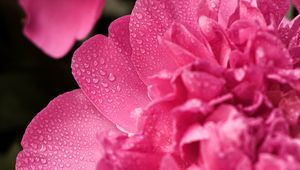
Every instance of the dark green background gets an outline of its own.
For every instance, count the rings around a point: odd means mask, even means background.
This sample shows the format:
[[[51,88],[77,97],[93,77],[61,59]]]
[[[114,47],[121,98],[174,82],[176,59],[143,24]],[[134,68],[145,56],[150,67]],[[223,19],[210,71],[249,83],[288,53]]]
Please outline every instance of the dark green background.
[[[78,48],[81,42],[77,42],[73,49],[63,59],[57,60],[49,58],[38,49],[27,39],[22,35],[22,28],[25,15],[19,6],[17,0],[0,0],[0,170],[13,170],[14,168],[16,155],[20,149],[20,142],[27,125],[30,123],[31,119],[53,99],[60,94],[78,88],[78,86],[72,77],[70,65],[72,55],[75,49]],[[102,16],[90,36],[97,34],[107,34],[107,30],[108,26],[113,20],[122,15],[130,13],[135,0],[108,0]]]

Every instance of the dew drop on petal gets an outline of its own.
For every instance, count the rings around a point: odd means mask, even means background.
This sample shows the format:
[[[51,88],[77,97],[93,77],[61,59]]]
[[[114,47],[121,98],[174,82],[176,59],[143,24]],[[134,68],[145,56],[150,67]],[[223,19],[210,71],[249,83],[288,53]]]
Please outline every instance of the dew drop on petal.
[[[114,75],[111,73],[110,73],[108,77],[109,82],[110,81],[114,81],[116,79]]]

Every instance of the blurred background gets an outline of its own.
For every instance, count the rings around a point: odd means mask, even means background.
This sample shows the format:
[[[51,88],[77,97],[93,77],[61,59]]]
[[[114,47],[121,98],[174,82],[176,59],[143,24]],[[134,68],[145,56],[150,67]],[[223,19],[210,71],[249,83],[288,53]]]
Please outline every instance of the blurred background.
[[[13,170],[15,165],[15,160],[17,153],[21,150],[20,143],[23,133],[33,117],[41,110],[54,98],[60,94],[78,88],[78,86],[72,76],[70,64],[73,52],[79,47],[82,42],[78,42],[68,54],[62,59],[56,60],[49,57],[43,53],[27,39],[22,35],[22,29],[25,16],[18,4],[18,0],[0,0],[0,170]],[[133,7],[135,0],[107,0],[104,12],[90,36],[97,34],[103,34],[107,35],[107,30],[110,23],[115,19],[122,15],[129,14]]]

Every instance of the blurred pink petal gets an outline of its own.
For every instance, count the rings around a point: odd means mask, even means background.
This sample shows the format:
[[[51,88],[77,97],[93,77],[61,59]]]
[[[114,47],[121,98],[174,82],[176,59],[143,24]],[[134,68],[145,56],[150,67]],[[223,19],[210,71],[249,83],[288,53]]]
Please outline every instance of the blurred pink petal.
[[[86,41],[74,54],[72,64],[73,75],[83,91],[98,109],[110,120],[130,132],[134,132],[136,129],[138,116],[131,113],[136,108],[145,106],[149,102],[149,98],[147,96],[147,89],[143,82],[139,78],[130,60],[131,50],[129,39],[129,33],[128,28],[129,16],[125,16],[113,22],[109,29],[109,37],[98,35]]]
[[[278,157],[271,155],[273,154],[261,154],[259,158],[259,160],[255,167],[256,170],[298,170],[300,165],[294,160],[284,160],[280,158],[276,158]]]
[[[102,10],[104,5],[105,0],[74,0],[70,1],[66,0],[19,0],[20,4],[25,12],[26,14],[26,18],[24,30],[24,33],[28,39],[29,39],[38,47],[47,54],[54,58],[60,58],[64,56],[72,47],[76,40],[80,40],[86,37],[93,27],[100,16]]]
[[[85,96],[81,90],[75,90],[59,96],[49,103],[50,104],[35,117],[27,128],[22,141],[23,150],[18,155],[17,160],[16,169],[20,170],[27,169],[92,169],[96,168],[98,160],[104,155],[100,144],[97,139],[97,135],[103,132],[109,131],[112,132],[118,132],[114,124],[101,115],[101,114]]]
[[[138,170],[142,169],[149,170],[159,169],[161,160],[163,156],[163,153],[153,149],[151,141],[149,138],[138,135],[136,135],[130,138],[124,135],[119,135],[111,136],[105,135],[100,140],[105,149],[105,154],[103,158],[99,161],[97,169],[102,170],[122,169],[127,170]]]
[[[162,159],[160,166],[160,170],[180,170],[180,166],[179,168],[177,164],[175,161],[172,157],[173,156],[167,155],[165,155]]]

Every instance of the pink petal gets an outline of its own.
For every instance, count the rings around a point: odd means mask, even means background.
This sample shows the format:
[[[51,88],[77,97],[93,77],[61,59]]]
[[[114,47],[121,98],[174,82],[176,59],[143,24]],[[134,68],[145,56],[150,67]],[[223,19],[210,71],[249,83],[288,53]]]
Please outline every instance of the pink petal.
[[[219,107],[212,113],[207,117],[206,122],[213,122],[217,123],[220,122],[224,122],[229,119],[232,118],[236,117],[240,114],[239,113],[233,106],[229,105],[222,105]]]
[[[100,144],[97,139],[97,134],[106,131],[118,131],[110,121],[103,117],[84,95],[81,90],[75,90],[64,94],[50,102],[50,104],[35,117],[27,128],[22,140],[23,151],[19,153],[17,158],[16,169],[92,169],[96,167],[98,161],[103,155]]]
[[[300,166],[300,165],[297,161],[290,158],[286,160],[282,159],[277,157],[272,154],[263,153],[261,154],[260,154],[258,162],[256,164],[255,169],[258,170],[298,170]]]
[[[279,104],[280,108],[282,108],[284,112],[286,118],[289,123],[293,125],[297,125],[300,121],[300,99],[295,91],[290,91],[282,97],[280,102]]]
[[[155,103],[149,107],[143,115],[143,122],[141,122],[141,126],[143,131],[143,135],[151,140],[151,143],[155,150],[165,152],[169,152],[173,150],[174,145],[173,140],[172,141],[175,128],[173,125],[173,122],[174,118],[172,114],[170,114],[170,110],[172,106],[174,103],[174,101],[162,101],[164,102],[159,102]]]
[[[182,79],[187,89],[189,97],[194,98],[198,98],[201,100],[205,101],[209,101],[215,98],[219,95],[220,95],[222,91],[224,88],[225,81],[221,78],[215,76],[205,72],[195,72],[187,70],[185,70],[182,74]]]
[[[251,53],[254,54],[255,58],[254,58],[258,66],[259,65],[265,67],[271,67],[291,68],[292,64],[292,60],[287,50],[282,43],[279,38],[278,38],[273,35],[266,32],[258,32],[252,45]]]
[[[147,170],[155,170],[159,169],[161,157],[161,155],[157,154],[153,154],[149,153],[124,151],[121,150],[116,153],[116,155],[110,157],[106,157],[100,161],[98,165],[97,170],[142,170],[140,169]]]
[[[220,3],[218,15],[218,23],[224,28],[226,28],[228,26],[230,18],[238,8],[237,9],[239,2],[238,0],[225,0],[227,1],[221,0]]]
[[[288,11],[290,5],[290,1],[282,0],[257,0],[257,4],[259,9],[260,9],[264,16],[268,24],[270,24],[276,27],[277,27],[282,19]]]
[[[19,0],[20,4],[24,10],[26,14],[26,21],[24,29],[24,34],[37,46],[41,49],[47,54],[55,58],[59,58],[65,55],[70,49],[76,40],[80,40],[87,36],[87,35],[95,24],[99,17],[104,5],[105,0],[71,0],[73,1],[65,0]]]
[[[144,82],[148,82],[147,78],[153,75],[163,69],[173,70],[177,67],[176,63],[165,55],[165,51],[159,48],[158,40],[158,36],[162,36],[167,30],[173,22],[180,23],[187,27],[192,33],[197,29],[197,25],[199,1],[187,0],[189,1],[165,0],[150,0],[152,1],[144,0],[138,0],[132,12],[130,24],[130,38],[133,49],[132,61],[136,68],[140,76]]]
[[[212,19],[204,16],[200,16],[199,21],[199,25],[201,29],[201,30],[209,43],[218,62],[221,66],[226,67],[227,67],[228,62],[229,60],[229,56],[231,51],[231,47],[230,42],[228,38],[228,36],[218,23]]]
[[[216,58],[215,60],[214,55],[209,44],[205,38],[202,34],[198,35],[193,35],[193,33],[187,29],[184,25],[178,23],[174,23],[166,32],[162,38],[160,45],[163,47],[167,47],[166,51],[169,56],[169,58],[173,58],[176,63],[180,66],[185,65],[192,62],[193,61],[197,58],[200,58],[209,62],[213,63],[217,63]]]
[[[170,155],[165,155],[162,159],[160,165],[160,170],[180,170],[180,169],[173,157]]]
[[[204,121],[206,116],[211,109],[207,104],[197,99],[191,99],[189,100],[188,100],[183,104],[174,108],[171,112],[175,115],[176,133],[176,142],[179,144],[186,132],[190,127],[192,124],[196,124]]]
[[[205,130],[200,124],[194,124],[196,125],[191,125],[183,137],[181,141],[180,146],[197,141],[204,140],[208,138],[209,136],[208,132],[206,131]]]
[[[107,136],[100,141],[105,148],[105,156],[99,161],[97,169],[102,170],[138,170],[142,169],[149,170],[154,170],[159,169],[160,163],[163,153],[153,150],[151,141],[146,138],[148,137],[137,135],[130,137],[124,135],[112,136],[113,135]]]
[[[164,70],[155,75],[150,77],[149,79],[150,83],[150,85],[148,85],[148,96],[153,100],[161,98],[165,96],[174,92],[174,88],[172,86],[171,81],[173,74]]]
[[[75,53],[73,57],[72,67],[73,75],[81,88],[87,96],[106,117],[126,130],[132,132],[136,130],[136,123],[137,117],[136,117],[130,113],[136,108],[141,107],[147,104],[149,100],[147,96],[147,89],[143,82],[139,78],[129,58],[131,51],[129,40],[128,24],[129,20],[129,16],[125,16],[113,22],[109,29],[109,37],[107,37],[100,35],[95,36],[84,43]]]
[[[247,156],[243,151],[238,148],[238,144],[242,142],[240,138],[241,133],[245,128],[245,123],[239,119],[235,120],[231,120],[222,125],[218,125],[213,123],[206,124],[207,131],[209,131],[210,137],[206,140],[201,141],[201,152],[205,168],[209,170],[224,170],[235,169],[252,170],[252,164]]]
[[[239,6],[240,4],[239,15],[241,16],[239,16],[241,20],[244,20],[253,22],[259,26],[263,27],[263,28],[267,27],[266,21],[263,15],[259,9],[258,9],[256,4],[255,4],[257,0],[252,0],[252,2],[242,1],[241,0]]]

